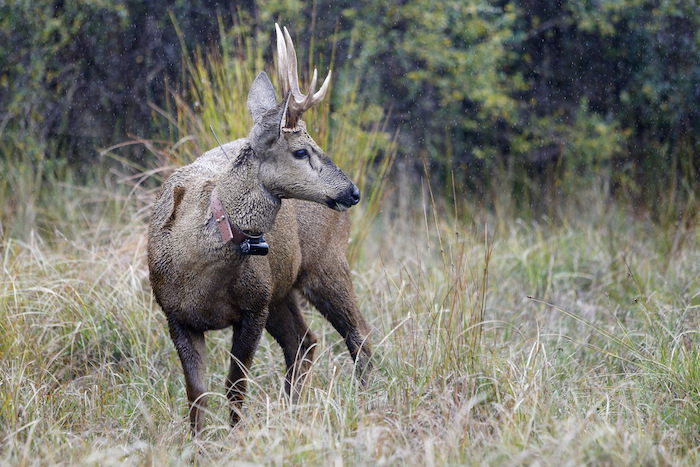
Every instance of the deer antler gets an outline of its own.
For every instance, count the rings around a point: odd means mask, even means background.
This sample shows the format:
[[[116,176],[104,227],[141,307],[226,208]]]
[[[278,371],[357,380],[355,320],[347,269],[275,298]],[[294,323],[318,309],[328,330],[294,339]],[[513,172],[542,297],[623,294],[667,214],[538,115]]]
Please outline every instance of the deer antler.
[[[291,93],[283,128],[295,129],[302,113],[322,100],[325,96],[329,88],[331,73],[330,69],[320,89],[316,93],[317,77],[317,72],[315,68],[307,96],[301,93],[297,71],[297,58],[292,40],[286,27],[283,34],[278,24],[275,24],[277,39],[277,72],[283,96]]]

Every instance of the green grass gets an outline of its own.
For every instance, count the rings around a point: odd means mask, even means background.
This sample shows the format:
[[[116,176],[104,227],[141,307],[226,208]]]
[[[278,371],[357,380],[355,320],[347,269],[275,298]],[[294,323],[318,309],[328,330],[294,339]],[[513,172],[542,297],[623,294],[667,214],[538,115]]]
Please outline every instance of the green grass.
[[[265,335],[252,368],[252,382],[243,422],[231,431],[222,395],[231,332],[209,332],[211,405],[205,435],[196,443],[189,436],[181,370],[162,315],[151,295],[145,262],[145,215],[138,212],[140,203],[119,186],[106,199],[95,201],[94,190],[62,183],[39,194],[55,201],[53,231],[3,237],[0,289],[0,462],[14,464],[79,463],[232,463],[450,463],[483,464],[522,463],[694,464],[698,462],[700,362],[696,334],[700,301],[700,239],[694,228],[661,228],[617,206],[591,200],[588,211],[525,223],[483,215],[479,220],[451,216],[415,190],[413,209],[398,210],[399,200],[386,199],[352,272],[361,309],[374,328],[375,371],[368,389],[359,388],[352,377],[352,365],[340,338],[314,310],[305,313],[321,341],[311,380],[298,405],[289,405],[282,393],[283,358],[272,338]]]

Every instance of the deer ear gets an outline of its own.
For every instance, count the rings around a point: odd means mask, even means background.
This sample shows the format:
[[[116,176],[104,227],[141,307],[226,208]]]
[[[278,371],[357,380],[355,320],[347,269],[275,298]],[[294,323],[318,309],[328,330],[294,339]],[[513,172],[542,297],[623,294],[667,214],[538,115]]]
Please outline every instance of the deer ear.
[[[249,140],[254,151],[259,154],[265,153],[267,149],[273,146],[280,136],[288,106],[289,100],[289,96],[284,101],[259,115],[253,126],[249,135]]]
[[[254,123],[258,123],[267,112],[276,107],[276,101],[274,88],[268,76],[265,72],[260,72],[252,84],[247,100],[249,111],[253,119]]]

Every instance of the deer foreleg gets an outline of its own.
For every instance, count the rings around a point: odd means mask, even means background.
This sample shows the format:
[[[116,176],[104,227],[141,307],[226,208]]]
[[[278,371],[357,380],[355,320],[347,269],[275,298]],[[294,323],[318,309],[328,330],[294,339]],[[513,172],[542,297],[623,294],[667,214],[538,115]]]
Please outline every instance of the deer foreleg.
[[[247,378],[248,370],[251,364],[267,319],[269,309],[265,308],[259,312],[249,311],[245,312],[239,325],[234,327],[230,369],[226,382],[227,395],[230,405],[232,427],[240,421],[241,410],[247,387]]]
[[[190,425],[194,435],[200,433],[203,426],[204,412],[207,403],[205,394],[206,390],[204,383],[204,369],[206,354],[204,334],[190,329],[174,320],[170,319],[168,321],[171,337],[178,353],[184,372],[189,408]]]
[[[284,301],[271,306],[266,328],[279,344],[283,351],[287,370],[285,380],[285,389],[293,402],[297,401],[304,381],[307,375],[313,359],[317,339],[313,332],[307,326],[298,307],[295,296],[291,295]]]
[[[371,349],[369,341],[369,327],[359,311],[357,306],[348,265],[344,262],[331,267],[319,268],[316,274],[307,276],[302,284],[303,293],[310,301],[344,338],[348,349],[355,362],[355,373],[364,386],[367,382],[367,376],[371,368]]]

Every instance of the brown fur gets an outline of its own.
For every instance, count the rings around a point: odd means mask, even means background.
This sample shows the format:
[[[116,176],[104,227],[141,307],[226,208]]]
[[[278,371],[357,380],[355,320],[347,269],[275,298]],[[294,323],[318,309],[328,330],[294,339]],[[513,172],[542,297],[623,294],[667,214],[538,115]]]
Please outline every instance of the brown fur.
[[[308,328],[299,309],[299,297],[303,296],[321,312],[344,338],[362,381],[370,365],[369,328],[358,311],[346,257],[350,220],[347,213],[328,208],[344,209],[360,200],[357,188],[330,160],[309,136],[302,121],[300,131],[289,132],[281,128],[286,103],[277,104],[268,78],[262,72],[253,84],[248,102],[255,123],[248,138],[237,140],[207,152],[191,164],[176,171],[164,184],[155,204],[148,232],[148,258],[151,284],[157,300],[167,317],[170,333],[183,367],[190,410],[190,422],[195,433],[202,429],[205,401],[204,366],[205,356],[204,331],[233,327],[232,357],[226,387],[231,406],[231,424],[238,422],[246,385],[246,375],[264,327],[282,347],[287,368],[285,387],[294,400],[313,357],[316,338]],[[215,188],[235,226],[245,231],[264,232],[270,247],[268,256],[242,256],[236,244],[222,242],[209,207],[211,192]],[[310,157],[301,160],[291,153],[302,148],[307,149]]]

